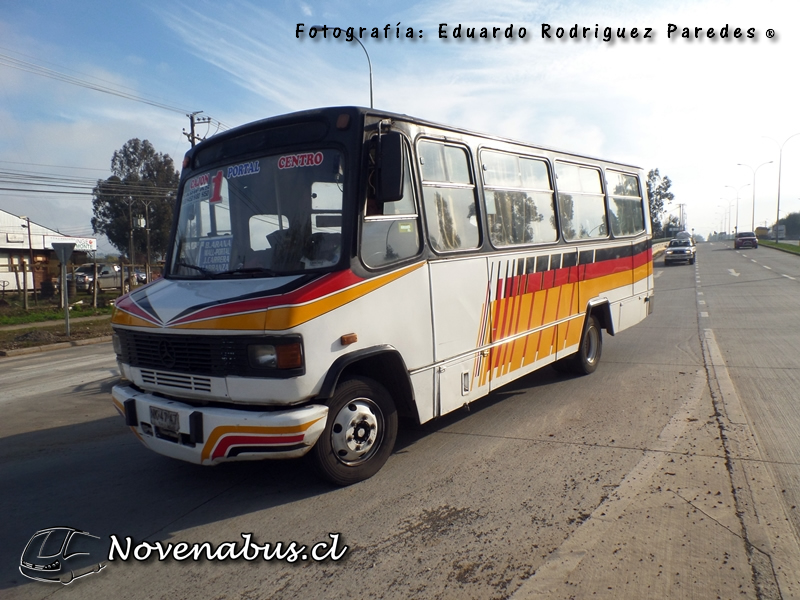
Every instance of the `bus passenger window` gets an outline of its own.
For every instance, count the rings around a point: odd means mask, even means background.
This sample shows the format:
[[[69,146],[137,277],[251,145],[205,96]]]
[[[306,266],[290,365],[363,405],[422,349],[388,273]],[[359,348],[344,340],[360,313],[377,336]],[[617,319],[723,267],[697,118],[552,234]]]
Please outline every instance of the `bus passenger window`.
[[[634,175],[611,171],[606,171],[607,188],[609,193],[609,217],[612,231],[615,236],[632,235],[643,232],[645,228],[643,207],[638,178]]]
[[[604,198],[599,169],[566,163],[556,162],[556,171],[558,178],[558,200],[560,223],[564,238],[569,241],[584,239],[601,238],[607,237],[608,233]]]
[[[554,200],[548,166],[545,161],[492,151],[482,151],[481,158],[483,171],[488,227],[492,244],[497,247],[514,245],[553,242],[557,240]]]
[[[419,147],[421,168],[423,179],[423,196],[430,243],[433,249],[440,252],[476,248],[480,245],[480,234],[474,186],[470,173],[469,163],[467,154],[463,148],[430,141],[421,141]]]

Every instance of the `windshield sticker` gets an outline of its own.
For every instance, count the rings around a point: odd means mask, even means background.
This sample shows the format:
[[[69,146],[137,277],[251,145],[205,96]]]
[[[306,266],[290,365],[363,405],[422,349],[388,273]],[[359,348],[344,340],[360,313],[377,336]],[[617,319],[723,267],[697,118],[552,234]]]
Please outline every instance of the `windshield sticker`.
[[[224,237],[208,238],[200,240],[198,266],[208,271],[219,272],[229,269],[232,241],[232,236],[226,236]]]
[[[278,161],[278,169],[289,169],[297,167],[302,167],[317,166],[323,163],[323,152],[317,152],[315,153],[303,153],[284,156],[280,157]]]
[[[227,167],[226,178],[234,178],[259,173],[260,171],[259,160],[249,162]]]
[[[209,174],[204,174],[190,179],[184,188],[184,203],[200,202],[201,201],[208,200],[210,192],[209,183],[210,178]]]
[[[190,190],[194,190],[201,187],[207,186],[209,181],[209,174],[204,174],[194,178],[189,181],[188,185]]]

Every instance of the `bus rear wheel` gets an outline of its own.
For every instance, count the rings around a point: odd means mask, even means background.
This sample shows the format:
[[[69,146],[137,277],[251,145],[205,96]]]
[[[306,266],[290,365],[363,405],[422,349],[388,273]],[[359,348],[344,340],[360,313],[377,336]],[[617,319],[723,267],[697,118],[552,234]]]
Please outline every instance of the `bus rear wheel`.
[[[580,346],[578,353],[574,356],[573,361],[574,371],[579,374],[589,374],[595,371],[600,361],[602,350],[602,333],[597,318],[590,315]]]
[[[589,374],[595,371],[599,363],[602,351],[602,334],[599,323],[596,317],[590,316],[577,353],[552,364],[557,372],[564,373],[572,373],[580,375],[584,375]]]
[[[316,468],[324,478],[338,485],[349,485],[370,478],[384,465],[393,450],[397,435],[398,419],[396,408],[388,391],[378,382],[366,377],[353,377],[340,383],[328,404],[329,410],[325,429],[310,454]]]

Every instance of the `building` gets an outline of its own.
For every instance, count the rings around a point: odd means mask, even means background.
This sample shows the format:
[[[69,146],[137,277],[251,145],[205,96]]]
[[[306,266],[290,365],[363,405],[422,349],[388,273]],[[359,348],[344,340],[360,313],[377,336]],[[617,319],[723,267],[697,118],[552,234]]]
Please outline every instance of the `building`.
[[[73,264],[82,264],[90,260],[97,248],[96,238],[84,238],[64,236],[57,231],[35,223],[24,216],[19,217],[0,209],[0,289],[5,292],[26,289],[40,289],[43,281],[51,281],[59,276],[60,266],[52,244],[62,242],[75,243],[75,249],[70,261]],[[23,262],[26,267],[23,274]],[[32,273],[30,267],[31,263],[33,267]]]

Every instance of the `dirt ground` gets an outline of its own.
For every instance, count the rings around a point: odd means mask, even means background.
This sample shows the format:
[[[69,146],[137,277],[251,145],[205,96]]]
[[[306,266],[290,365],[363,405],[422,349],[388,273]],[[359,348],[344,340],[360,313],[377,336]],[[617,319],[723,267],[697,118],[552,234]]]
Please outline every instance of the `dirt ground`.
[[[53,322],[46,325],[41,324],[23,328],[0,328],[0,350],[4,351],[86,339],[112,335],[112,331],[109,317],[101,317],[97,319],[73,321],[70,322],[70,337],[66,336],[65,322]]]

